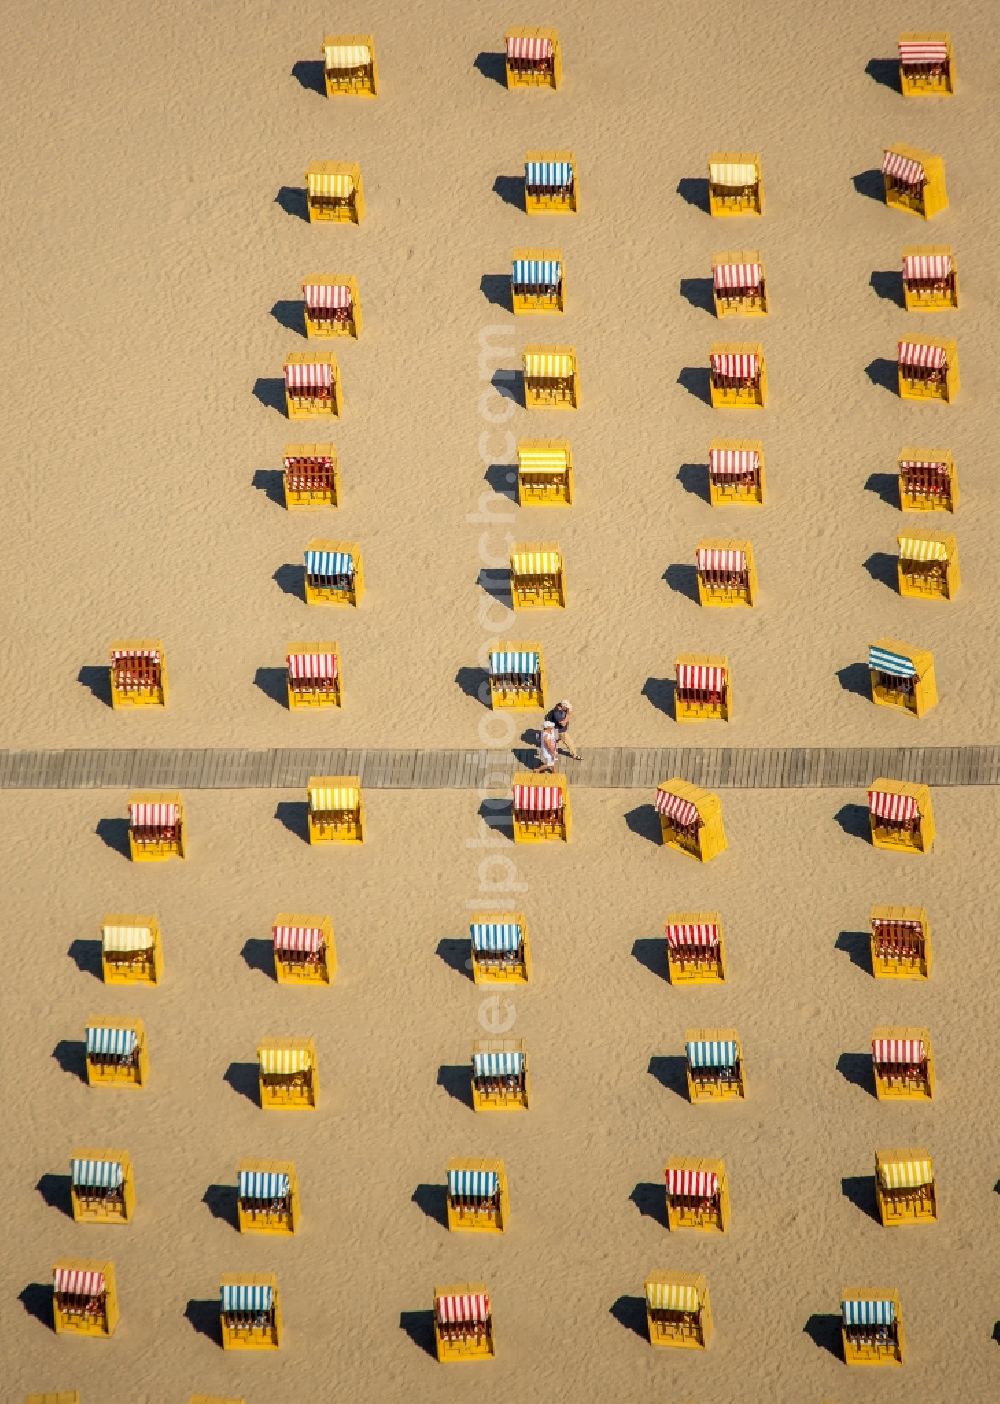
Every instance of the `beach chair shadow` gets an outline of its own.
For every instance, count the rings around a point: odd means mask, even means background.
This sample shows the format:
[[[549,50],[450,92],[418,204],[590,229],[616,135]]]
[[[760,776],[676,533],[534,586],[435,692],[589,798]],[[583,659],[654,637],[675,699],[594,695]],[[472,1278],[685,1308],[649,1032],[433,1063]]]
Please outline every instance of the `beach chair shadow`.
[[[662,846],[661,839],[661,827],[659,818],[652,804],[641,804],[625,814],[625,821],[630,831],[657,847]]]
[[[518,498],[517,477],[517,470],[515,465],[498,463],[489,465],[485,471],[484,478],[491,488],[499,495],[513,502],[517,502]]]
[[[633,942],[632,953],[633,958],[648,971],[659,979],[668,982],[665,942],[663,937],[653,938],[638,938]]]
[[[709,278],[693,278],[689,277],[681,279],[679,288],[680,294],[692,307],[706,312],[714,317],[715,313],[714,292],[713,280]]]
[[[189,1299],[185,1307],[184,1316],[194,1330],[208,1339],[214,1344],[222,1348],[219,1298],[210,1299]]]
[[[463,975],[469,980],[473,979],[472,963],[470,949],[470,942],[468,938],[442,938],[437,945],[436,954],[451,970]]]
[[[276,377],[258,377],[254,384],[252,393],[262,406],[276,411],[287,418],[284,380]]]
[[[257,1063],[232,1061],[224,1073],[224,1080],[235,1093],[251,1102],[255,1107],[259,1105],[259,1069]]]
[[[508,569],[497,569],[482,567],[477,577],[477,583],[486,593],[513,612],[510,573]]]
[[[852,183],[856,193],[880,203],[884,203],[885,197],[885,186],[883,174],[879,168],[872,168],[852,176]]]
[[[645,1298],[622,1294],[609,1309],[609,1313],[619,1325],[635,1334],[644,1341],[648,1341],[648,1330]]]
[[[842,1177],[841,1181],[842,1195],[863,1214],[881,1226],[877,1210],[875,1191],[875,1181],[872,1175]]]
[[[81,973],[88,974],[103,982],[102,951],[101,941],[87,940],[77,938],[72,941],[67,953],[74,962]]]
[[[814,1313],[807,1320],[803,1328],[804,1332],[818,1348],[825,1350],[842,1362],[841,1327],[841,1316],[827,1313]]]
[[[525,211],[524,188],[524,174],[515,176],[500,175],[496,177],[492,188],[494,192],[503,202],[520,211]]]
[[[872,385],[898,396],[898,369],[896,361],[883,357],[879,357],[872,360],[865,368],[865,372]]]
[[[513,830],[513,814],[512,801],[509,796],[488,796],[481,801],[478,811],[479,816],[491,831],[505,837],[510,843],[514,843]]]
[[[646,698],[653,707],[672,720],[674,716],[674,699],[675,683],[674,679],[648,677],[643,685],[641,696]]]
[[[680,370],[676,381],[690,394],[707,405],[711,407],[710,382],[710,373],[708,367],[685,367]]]
[[[273,981],[275,977],[274,972],[274,952],[273,941],[262,938],[247,938],[240,953],[248,969],[262,973]]]
[[[438,1069],[436,1084],[440,1087],[453,1099],[470,1110],[473,1109],[471,1090],[471,1065],[450,1065],[442,1064]]]
[[[496,52],[482,51],[476,57],[473,63],[474,69],[487,79],[492,81],[506,89],[506,60],[504,52]]]
[[[902,274],[896,270],[872,271],[870,278],[870,285],[878,298],[887,301],[900,308],[905,306],[903,293]]]
[[[36,1189],[45,1204],[49,1207],[59,1211],[72,1220],[71,1183],[71,1176],[43,1173],[36,1184]]]
[[[870,678],[870,672],[866,664],[855,662],[845,666],[838,670],[836,675],[842,689],[846,691],[871,701]]]
[[[465,696],[477,700],[487,709],[491,709],[490,693],[488,673],[485,669],[477,667],[461,666],[455,676],[455,681],[461,691]]]
[[[898,94],[901,94],[899,75],[899,58],[871,58],[865,66],[865,73],[876,83],[886,87]]]
[[[870,1053],[844,1053],[839,1056],[837,1063],[837,1070],[845,1081],[865,1092],[870,1097],[875,1098],[875,1092],[873,1079],[872,1058]]]
[[[290,833],[305,843],[309,845],[308,816],[308,807],[305,802],[293,801],[280,801],[276,806],[275,817]]]
[[[509,399],[520,408],[526,408],[523,373],[519,370],[500,368],[492,376],[491,383],[498,395],[505,399]]]
[[[852,964],[869,976],[872,975],[870,952],[870,937],[867,932],[849,931],[840,931],[837,937],[834,948],[847,954]]]
[[[93,697],[104,704],[108,709],[112,707],[110,676],[109,666],[85,665],[78,672],[77,681],[91,693]]]
[[[304,307],[301,300],[283,300],[275,301],[271,309],[271,315],[280,326],[304,338],[306,334],[304,315]]]
[[[685,1101],[689,1101],[686,1058],[678,1055],[653,1055],[649,1060],[648,1073],[667,1090],[672,1092]]]
[[[305,91],[314,92],[325,98],[326,92],[323,60],[301,59],[294,63],[291,70],[291,74]]]
[[[283,485],[283,475],[280,470],[268,469],[259,469],[254,472],[251,482],[253,487],[264,494],[267,498],[278,506],[284,508],[285,504]]]
[[[871,473],[865,483],[865,489],[880,498],[886,505],[898,509],[899,505],[899,480],[897,476],[889,473]]]
[[[871,843],[871,829],[868,809],[864,805],[847,803],[837,811],[835,818],[844,833],[850,837],[861,839],[867,843]]]
[[[81,1040],[69,1040],[63,1039],[58,1042],[52,1052],[52,1057],[63,1072],[78,1079],[83,1083],[87,1082],[86,1069],[86,1050],[85,1043]]]
[[[235,1185],[211,1184],[205,1191],[201,1200],[207,1207],[212,1216],[238,1232],[237,1193]]]
[[[1000,1319],[994,1325],[992,1332],[991,1338],[996,1344],[1000,1345]]]
[[[482,294],[487,302],[509,312],[513,311],[511,295],[511,279],[509,274],[486,274],[481,277],[480,287]]]
[[[875,552],[864,561],[864,566],[873,580],[884,585],[894,593],[898,593],[898,563],[897,558],[886,552]]]
[[[436,1351],[433,1322],[433,1313],[430,1309],[419,1311],[401,1311],[400,1316],[400,1328],[419,1349],[436,1361]]]
[[[679,181],[675,191],[685,202],[706,214],[709,214],[709,190],[707,178],[682,177]]]
[[[305,602],[305,571],[304,564],[284,563],[274,571],[272,578],[282,592],[300,601]]]
[[[666,1230],[667,1226],[665,1187],[663,1183],[638,1182],[629,1196],[630,1202],[634,1204],[642,1217],[651,1219]]]
[[[662,578],[672,591],[698,604],[699,600],[697,584],[697,570],[695,566],[687,563],[673,563],[667,567]]]
[[[287,214],[308,223],[309,219],[308,214],[306,189],[302,187],[281,186],[275,197],[275,203]]]
[[[708,472],[706,463],[683,463],[679,468],[676,476],[678,481],[686,492],[699,498],[706,503],[710,503]]]
[[[18,1295],[18,1300],[26,1313],[54,1333],[53,1307],[52,1302],[53,1294],[51,1281],[47,1283],[32,1282],[26,1285]]]
[[[265,696],[288,711],[287,690],[287,672],[285,668],[262,666],[256,669],[254,677],[254,686],[260,690]]]
[[[421,1183],[414,1190],[410,1200],[430,1219],[447,1230],[448,1226],[446,1187],[442,1184]]]
[[[130,860],[129,835],[129,827],[128,820],[123,818],[101,818],[97,823],[95,830],[96,834],[108,848],[125,858]]]

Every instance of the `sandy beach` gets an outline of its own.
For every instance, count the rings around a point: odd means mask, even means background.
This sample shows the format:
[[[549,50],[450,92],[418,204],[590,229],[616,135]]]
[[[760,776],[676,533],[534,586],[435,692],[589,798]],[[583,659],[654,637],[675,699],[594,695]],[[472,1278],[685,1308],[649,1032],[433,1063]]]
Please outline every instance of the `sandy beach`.
[[[3,227],[12,313],[0,344],[8,463],[0,685],[5,747],[489,747],[499,735],[477,695],[488,648],[500,638],[541,642],[553,694],[574,701],[580,746],[951,746],[997,741],[994,435],[1000,279],[981,174],[994,166],[998,13],[990,4],[793,6],[780,0],[708,10],[627,0],[604,15],[578,0],[531,13],[444,0],[330,10],[249,3],[82,7],[44,0],[8,17],[7,127],[30,136],[9,155]],[[650,842],[649,793],[576,789],[572,844],[524,851],[488,827],[475,792],[368,794],[369,840],[356,852],[313,851],[302,841],[300,792],[188,793],[191,854],[185,864],[131,866],[114,846],[124,793],[0,792],[8,937],[3,1175],[9,1197],[0,1314],[4,1398],[78,1387],[83,1404],[169,1404],[202,1390],[267,1404],[484,1398],[724,1404],[996,1398],[998,1090],[986,1049],[996,1032],[991,931],[997,790],[935,790],[938,842],[926,860],[877,853],[858,834],[864,792],[722,792],[730,850],[703,868]],[[285,419],[280,382],[286,353],[306,350],[299,284],[317,271],[354,274],[365,314],[361,339],[336,343],[346,410],[331,430]],[[846,1370],[830,1326],[844,1284],[898,1285],[910,1349],[901,1372]],[[497,1012],[463,967],[470,909],[521,908],[535,933],[535,979]],[[53,1261],[107,1255],[117,1264],[123,1318],[111,1342],[67,1342],[49,1329]],[[705,1355],[651,1350],[640,1307],[644,1275],[658,1266],[708,1275],[717,1333]],[[494,1296],[498,1358],[469,1372],[437,1366],[426,1347],[434,1282],[484,1280]],[[524,1117],[474,1117],[463,1090],[473,1040],[498,1016],[529,1046],[536,1102]],[[218,1275],[242,1269],[277,1273],[288,1341],[273,1358],[223,1354],[216,1337]],[[235,1166],[245,1155],[294,1159],[302,1188],[304,1229],[290,1242],[237,1234],[231,1219]],[[136,1167],[138,1214],[129,1228],[81,1227],[68,1216],[67,1174],[74,1146],[127,1145]],[[445,1162],[460,1154],[503,1156],[511,1179],[512,1228],[489,1243],[441,1227]],[[873,1027],[927,1024],[937,1048],[939,1090],[932,1107],[885,1106],[862,1070]],[[938,1225],[895,1234],[873,1220],[874,1150],[911,1143],[933,1153],[944,1211]],[[733,1190],[728,1236],[667,1234],[662,1171],[668,1154],[724,1156]],[[927,983],[873,981],[861,936],[875,901],[927,906],[935,932],[936,970]],[[258,1036],[314,1036],[323,1086],[316,1114],[273,1118],[247,1094]],[[740,1107],[694,1108],[677,1089],[685,1028],[737,1026],[746,1050],[750,1096]],[[133,1097],[87,1089],[79,1074],[87,1018],[138,1013],[149,1031],[152,1085]],[[669,911],[719,909],[730,933],[731,975],[722,989],[675,990],[664,979],[662,929]],[[329,991],[286,990],[269,976],[269,925],[280,910],[329,912],[341,965]],[[864,696],[868,643],[886,635],[933,650],[941,703],[919,723]],[[164,931],[166,978],[156,991],[101,986],[98,929],[110,911],[156,912]],[[896,532],[938,524],[958,537],[963,586],[953,603],[904,600],[894,588]],[[944,156],[951,207],[926,227],[877,199],[882,147],[901,140]],[[953,37],[960,89],[951,101],[906,102],[885,77],[900,31],[945,25]],[[692,596],[695,543],[710,536],[752,540],[762,595],[754,611],[700,609]],[[963,387],[955,405],[913,405],[886,388],[902,333],[957,338]],[[128,636],[162,639],[170,668],[171,706],[122,716],[106,703],[107,646]],[[678,652],[729,656],[736,711],[730,726],[678,727],[667,703]],[[519,508],[508,484],[518,438],[570,439],[578,496],[570,510]],[[567,561],[569,608],[514,620],[502,568],[511,543],[558,542]],[[759,414],[712,412],[702,395],[712,341],[763,343],[771,398]],[[313,536],[360,543],[368,592],[357,611],[306,608],[301,553]],[[897,511],[896,456],[909,443],[952,450],[962,506],[925,522]],[[521,351],[531,343],[572,345],[580,356],[582,407],[573,414],[529,412],[516,400]],[[296,716],[281,701],[287,644],[316,638],[340,643],[344,708]],[[525,21],[559,28],[567,77],[559,93],[508,93],[501,82],[504,28]],[[702,206],[709,151],[760,151],[768,206],[762,220],[712,221]],[[706,451],[719,436],[763,439],[769,496],[761,509],[709,507]],[[949,244],[961,269],[961,309],[935,317],[904,313],[897,278],[903,246]],[[287,513],[279,498],[284,444],[335,441],[344,499],[334,512]],[[773,301],[767,320],[718,323],[710,311],[713,253],[759,248]],[[309,225],[302,176],[310,159],[360,161],[369,211],[358,228]],[[563,317],[514,318],[505,281],[514,248],[561,248],[569,296]],[[383,90],[370,104],[322,97],[321,38],[331,31],[375,35]],[[519,201],[524,155],[533,148],[574,151],[582,206],[574,219],[529,219]],[[497,872],[518,886],[491,896]]]

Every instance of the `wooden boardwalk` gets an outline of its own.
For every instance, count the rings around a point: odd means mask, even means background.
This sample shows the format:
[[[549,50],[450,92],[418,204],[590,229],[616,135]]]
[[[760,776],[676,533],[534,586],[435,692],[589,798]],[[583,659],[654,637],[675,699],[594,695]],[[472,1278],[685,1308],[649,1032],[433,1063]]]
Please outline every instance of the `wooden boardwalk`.
[[[451,750],[313,749],[284,748],[267,750],[221,749],[0,751],[0,789],[302,789],[311,775],[360,775],[363,786],[379,789],[504,789],[517,769],[535,768],[533,750]],[[563,768],[573,785],[596,788],[650,788],[663,779],[679,776],[710,789],[862,788],[879,776],[943,786],[991,786],[1000,784],[1000,746],[913,748],[623,748],[587,749],[580,764],[567,758]]]

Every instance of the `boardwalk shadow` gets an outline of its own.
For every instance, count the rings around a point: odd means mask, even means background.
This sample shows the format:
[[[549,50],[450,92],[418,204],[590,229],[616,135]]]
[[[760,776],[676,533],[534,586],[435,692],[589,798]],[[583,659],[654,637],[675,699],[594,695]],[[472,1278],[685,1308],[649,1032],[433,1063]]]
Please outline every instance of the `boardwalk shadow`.
[[[525,208],[524,193],[524,175],[513,176],[505,175],[497,175],[492,188],[495,194],[505,203],[523,212]]]
[[[645,1298],[623,1294],[609,1307],[609,1312],[619,1325],[635,1334],[643,1340],[648,1342],[648,1330]]]
[[[635,960],[653,975],[667,982],[668,978],[665,945],[664,937],[654,938],[646,938],[637,938],[633,943],[631,954]]]
[[[687,203],[705,213],[709,214],[709,191],[707,178],[681,177],[676,188],[676,193]]]
[[[271,315],[280,326],[304,338],[306,337],[303,302],[299,300],[277,300],[271,308]]]
[[[682,563],[674,563],[668,566],[662,577],[672,591],[698,604],[699,600],[697,584],[697,568],[693,565]]]
[[[525,398],[523,372],[519,370],[500,368],[492,376],[491,383],[498,395],[513,402],[521,408],[526,408]]]
[[[471,1065],[441,1065],[438,1070],[437,1085],[443,1088],[452,1099],[469,1109],[473,1109],[471,1090]]]
[[[95,831],[97,835],[108,848],[127,859],[131,858],[129,843],[129,824],[126,818],[101,818],[97,823]]]
[[[644,683],[641,695],[646,698],[653,707],[673,720],[674,712],[674,699],[675,683],[674,679],[667,678],[661,679],[650,677]]]
[[[699,498],[705,502],[710,503],[708,470],[705,463],[683,463],[679,468],[676,476],[678,481],[686,492]]]
[[[895,58],[871,58],[865,66],[865,73],[876,83],[886,87],[898,94],[902,94],[899,79],[899,59]]]
[[[874,1177],[870,1175],[843,1177],[841,1181],[842,1195],[863,1214],[880,1225],[876,1202]]]
[[[680,370],[676,381],[690,394],[707,405],[711,407],[710,382],[710,373],[708,367],[685,367]]]
[[[881,170],[877,168],[872,168],[852,176],[852,184],[857,194],[884,204],[885,194],[884,179]]]
[[[896,475],[887,473],[871,473],[865,483],[865,489],[877,496],[889,506],[895,508],[899,508],[899,480]]]
[[[872,975],[870,948],[870,936],[867,932],[849,931],[838,932],[834,948],[848,955],[851,963],[868,975]]]
[[[506,88],[506,65],[505,52],[496,52],[482,51],[476,57],[473,64],[474,69],[487,79],[496,83],[502,87]]]
[[[663,1183],[638,1182],[628,1198],[636,1207],[642,1217],[651,1219],[663,1228],[667,1228],[665,1187]]]
[[[294,63],[291,70],[291,74],[305,91],[314,92],[325,98],[326,94],[324,68],[324,60],[301,59]]]
[[[91,693],[93,697],[104,704],[108,709],[112,707],[110,676],[110,668],[106,665],[84,665],[78,672],[77,681]]]
[[[837,1070],[846,1082],[857,1087],[871,1097],[875,1097],[873,1079],[872,1058],[870,1053],[844,1053],[839,1056],[837,1063]]]
[[[896,361],[883,357],[872,359],[865,368],[865,373],[873,386],[883,389],[898,396],[898,369]]]
[[[814,1313],[808,1319],[803,1328],[804,1332],[818,1348],[825,1350],[842,1362],[841,1319],[839,1315]]]
[[[451,970],[464,975],[471,981],[473,977],[470,941],[466,938],[442,938],[437,945],[436,954]]]
[[[308,807],[306,803],[294,801],[280,801],[276,806],[275,817],[291,834],[307,844],[310,843],[308,825]]]
[[[257,1063],[235,1061],[230,1063],[224,1075],[224,1080],[235,1093],[251,1102],[255,1107],[259,1105],[259,1071]]]
[[[629,830],[657,847],[661,846],[661,829],[659,817],[651,804],[642,804],[625,813],[625,821]]]
[[[492,832],[502,835],[513,844],[513,815],[511,799],[507,796],[488,796],[481,801],[478,812],[480,817]],[[530,757],[527,763],[531,764]]]
[[[418,1311],[401,1311],[400,1316],[400,1328],[419,1349],[436,1361],[436,1351],[433,1321],[433,1313],[430,1309]]]
[[[487,709],[491,709],[491,696],[489,684],[489,675],[484,668],[463,666],[458,669],[455,678],[456,683],[463,694],[478,701]]]
[[[842,806],[835,816],[836,821],[847,836],[860,839],[870,843],[871,839],[870,819],[868,810],[864,805],[848,803]]]
[[[283,475],[280,470],[268,469],[259,469],[254,472],[251,482],[254,488],[262,493],[271,501],[284,509],[285,503],[283,484]]]
[[[276,377],[257,377],[253,387],[253,396],[266,408],[272,409],[287,418],[284,380]]]
[[[78,1079],[86,1084],[86,1046],[83,1040],[69,1040],[63,1039],[58,1042],[52,1052],[52,1057],[63,1072]]]
[[[689,278],[681,278],[679,289],[681,297],[685,299],[691,306],[715,316],[715,309],[713,280],[709,278]]]
[[[685,1101],[689,1100],[687,1081],[687,1066],[685,1057],[675,1055],[654,1055],[649,1060],[648,1073],[667,1090],[672,1092]]]
[[[854,662],[839,669],[836,674],[842,690],[864,698],[870,701],[871,697],[869,668],[864,663]]]
[[[884,585],[894,593],[898,590],[898,559],[886,552],[874,552],[864,563],[864,567],[873,580]]]
[[[425,1216],[446,1229],[448,1227],[446,1187],[442,1184],[421,1183],[417,1185],[410,1199],[422,1211]]]
[[[18,1295],[18,1300],[26,1313],[54,1333],[52,1281],[45,1283],[32,1282],[26,1285]]]
[[[284,563],[275,570],[272,577],[282,592],[300,601],[305,601],[305,590],[304,585],[305,573],[304,564]]]
[[[281,186],[275,197],[275,202],[289,216],[309,222],[307,204],[306,191],[304,187]]]
[[[508,569],[495,569],[482,567],[479,572],[477,582],[482,589],[496,601],[513,611],[510,574]]]
[[[194,1330],[208,1339],[215,1345],[222,1347],[219,1298],[211,1299],[189,1299],[185,1307],[184,1316]]]
[[[270,980],[275,980],[274,951],[273,941],[262,938],[248,938],[244,943],[241,952],[242,959],[249,970],[259,972],[267,976]]]
[[[902,276],[901,272],[894,270],[873,271],[870,276],[870,284],[877,297],[901,308],[905,306],[903,294]]]
[[[267,666],[261,666],[256,669],[254,677],[254,685],[268,698],[288,711],[287,688],[287,669],[283,668]]]
[[[212,1184],[205,1190],[202,1199],[212,1216],[238,1231],[237,1192],[236,1185]]]
[[[76,938],[72,941],[67,953],[74,962],[81,973],[88,974],[103,982],[102,945],[100,941]]]
[[[510,275],[492,274],[486,274],[481,277],[480,288],[485,300],[491,304],[509,312],[513,311],[511,291],[511,282]]]
[[[49,1207],[59,1211],[72,1220],[71,1176],[44,1173],[36,1183],[36,1189],[45,1204]]]
[[[503,463],[490,464],[485,471],[484,478],[489,485],[498,495],[506,498],[512,502],[518,502],[518,493],[517,470],[515,465]]]

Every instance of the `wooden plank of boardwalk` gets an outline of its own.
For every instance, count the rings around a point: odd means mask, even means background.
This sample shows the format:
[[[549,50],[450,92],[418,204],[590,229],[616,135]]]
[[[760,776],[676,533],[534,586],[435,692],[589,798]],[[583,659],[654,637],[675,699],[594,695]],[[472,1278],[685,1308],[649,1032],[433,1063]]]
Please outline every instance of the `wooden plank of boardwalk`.
[[[534,752],[520,746],[516,751],[496,750],[218,749],[139,750],[125,749],[0,751],[0,789],[304,789],[310,775],[360,775],[362,784],[374,789],[494,789],[507,787],[515,770],[535,767]],[[1000,784],[1000,746],[912,748],[587,748],[579,762],[566,758],[562,766],[572,785],[587,788],[653,789],[657,782],[678,775],[711,789],[864,788],[878,776],[926,783],[932,786],[995,786]]]

